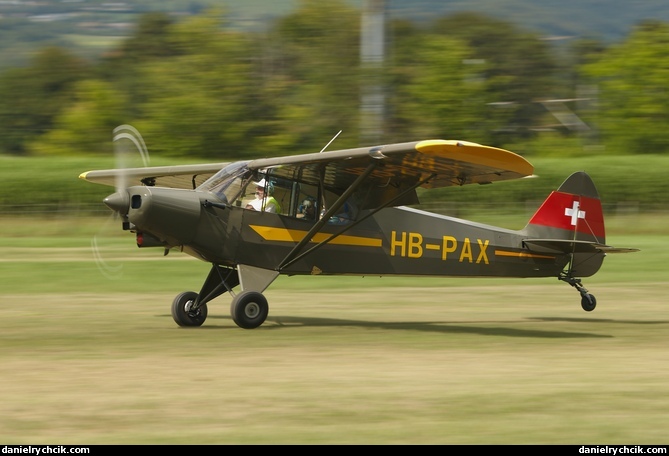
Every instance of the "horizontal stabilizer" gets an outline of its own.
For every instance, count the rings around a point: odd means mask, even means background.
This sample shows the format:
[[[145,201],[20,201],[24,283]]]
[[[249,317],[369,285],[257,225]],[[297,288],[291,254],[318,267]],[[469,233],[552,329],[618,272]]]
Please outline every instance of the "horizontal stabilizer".
[[[607,245],[594,242],[574,240],[550,239],[525,239],[524,242],[525,247],[532,251],[546,253],[562,253],[566,254],[575,253],[627,253],[640,251],[639,249],[631,248],[618,248]]]
[[[620,248],[609,246],[603,245],[598,248],[605,253],[631,253],[640,251],[640,249],[636,248]]]

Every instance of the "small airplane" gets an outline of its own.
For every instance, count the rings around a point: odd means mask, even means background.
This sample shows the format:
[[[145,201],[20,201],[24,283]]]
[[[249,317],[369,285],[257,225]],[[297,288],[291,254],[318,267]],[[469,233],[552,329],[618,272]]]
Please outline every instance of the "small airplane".
[[[411,207],[419,204],[417,189],[483,184],[533,176],[534,167],[525,158],[510,151],[465,141],[434,139],[280,157],[221,163],[85,171],[79,177],[87,181],[117,187],[115,192],[104,199],[104,204],[121,216],[122,228],[135,234],[138,248],[163,247],[165,256],[173,248],[213,265],[199,292],[187,291],[176,295],[170,311],[178,326],[200,326],[207,320],[207,303],[225,293],[231,293],[231,319],[241,328],[250,329],[262,326],[270,310],[264,292],[279,275],[301,275],[527,277],[555,277],[578,290],[584,311],[594,311],[597,299],[582,285],[580,277],[593,276],[600,268],[607,253],[638,251],[631,248],[615,248],[605,244],[604,210],[592,179],[584,172],[575,172],[550,194],[522,230],[511,230],[433,213]]]

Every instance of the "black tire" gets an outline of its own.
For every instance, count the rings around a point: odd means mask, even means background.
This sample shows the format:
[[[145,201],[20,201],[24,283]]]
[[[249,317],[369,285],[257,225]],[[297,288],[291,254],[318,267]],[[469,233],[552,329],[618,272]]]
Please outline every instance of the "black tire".
[[[171,312],[174,320],[178,325],[183,327],[196,326],[201,326],[207,318],[208,310],[206,304],[202,304],[195,312],[190,311],[190,308],[197,298],[198,294],[191,291],[187,291],[176,296],[172,304]]]
[[[267,317],[269,308],[267,300],[261,293],[252,291],[244,291],[235,296],[231,304],[231,315],[234,322],[240,327],[246,329],[253,329],[262,325]]]
[[[596,306],[596,300],[593,294],[587,294],[587,296],[583,296],[581,302],[582,309],[588,312],[590,312],[594,310]]]

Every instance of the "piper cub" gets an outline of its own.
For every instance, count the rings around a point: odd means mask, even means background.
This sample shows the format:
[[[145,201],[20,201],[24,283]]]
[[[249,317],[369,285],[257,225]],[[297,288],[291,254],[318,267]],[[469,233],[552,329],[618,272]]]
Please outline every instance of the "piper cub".
[[[199,292],[187,291],[176,295],[170,312],[179,326],[200,326],[206,321],[209,302],[227,292],[232,296],[231,317],[240,328],[253,329],[263,324],[270,309],[263,293],[279,275],[311,275],[509,277],[555,277],[577,289],[584,311],[594,311],[597,299],[581,284],[581,277],[593,276],[600,268],[607,253],[634,251],[638,249],[610,247],[606,242],[602,205],[593,181],[584,171],[575,172],[547,197],[522,230],[511,230],[419,210],[418,189],[484,184],[533,176],[533,166],[524,158],[510,151],[465,141],[433,139],[290,156],[223,163],[87,171],[79,177],[90,182],[117,187],[103,202],[121,217],[123,229],[136,234],[137,246],[176,249],[211,264],[211,269]],[[129,139],[139,144],[128,132],[131,127],[116,129],[115,141]]]

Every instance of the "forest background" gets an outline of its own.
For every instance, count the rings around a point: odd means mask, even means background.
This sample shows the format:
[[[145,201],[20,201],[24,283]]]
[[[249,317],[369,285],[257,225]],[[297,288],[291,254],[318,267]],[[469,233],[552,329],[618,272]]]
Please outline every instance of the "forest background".
[[[240,2],[227,2],[223,8],[209,9],[210,2],[159,2],[161,11],[151,2],[134,3],[75,2],[83,17],[63,8],[73,8],[70,2],[32,2],[51,9],[40,11],[38,24],[12,12],[29,2],[7,2],[0,7],[1,52],[16,59],[3,59],[0,76],[0,211],[13,213],[34,209],[36,204],[79,207],[88,202],[99,202],[99,190],[78,182],[75,176],[89,168],[114,166],[111,133],[115,126],[129,123],[138,128],[146,140],[154,164],[244,159],[319,151],[338,131],[342,131],[331,149],[431,138],[460,139],[511,149],[539,165],[545,183],[508,186],[482,197],[490,201],[535,199],[528,185],[544,193],[566,177],[562,169],[595,171],[598,188],[612,206],[648,210],[666,210],[666,203],[656,198],[669,190],[664,174],[668,163],[669,132],[666,109],[669,99],[669,6],[649,0],[633,14],[618,2],[617,14],[606,23],[592,2],[579,2],[550,17],[538,2],[508,1],[483,13],[463,10],[463,2],[389,2],[386,54],[382,65],[365,65],[360,62],[361,2],[307,0],[296,2],[246,2],[248,9],[239,9]],[[361,96],[372,87],[382,87],[385,101],[382,129],[372,134],[361,129]],[[447,196],[456,201],[480,199],[477,188]],[[42,38],[18,39],[25,30],[42,29]],[[57,27],[69,27],[70,34],[52,34]],[[482,1],[465,3],[475,9],[486,3]],[[440,200],[442,194],[435,192],[425,199]]]

